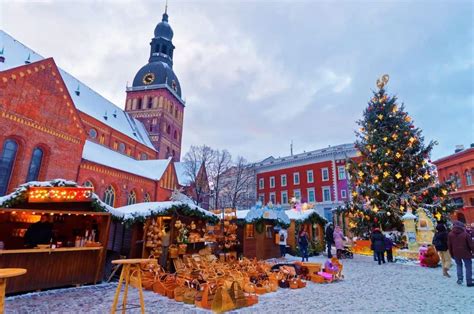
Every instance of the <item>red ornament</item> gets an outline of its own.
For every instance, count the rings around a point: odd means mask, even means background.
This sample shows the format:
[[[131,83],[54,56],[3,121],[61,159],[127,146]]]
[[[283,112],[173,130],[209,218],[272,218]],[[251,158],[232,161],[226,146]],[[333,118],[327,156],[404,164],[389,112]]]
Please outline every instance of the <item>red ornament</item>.
[[[375,217],[374,220],[375,223],[379,222],[378,221],[377,217]]]
[[[413,129],[415,127],[412,125],[410,125],[410,128]]]

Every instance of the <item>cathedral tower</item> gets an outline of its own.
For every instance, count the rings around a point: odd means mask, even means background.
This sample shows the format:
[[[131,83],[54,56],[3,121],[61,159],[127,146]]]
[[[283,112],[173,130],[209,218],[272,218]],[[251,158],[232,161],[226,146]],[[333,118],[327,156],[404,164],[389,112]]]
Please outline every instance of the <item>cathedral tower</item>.
[[[151,48],[148,63],[141,68],[136,74],[131,87],[127,87],[126,105],[125,110],[144,124],[149,134],[154,147],[158,150],[160,159],[171,157],[176,161],[180,161],[185,101],[181,97],[181,88],[177,77],[173,70],[173,52],[175,47],[172,42],[173,31],[168,22],[168,15],[166,9],[161,21],[156,27],[150,44]]]

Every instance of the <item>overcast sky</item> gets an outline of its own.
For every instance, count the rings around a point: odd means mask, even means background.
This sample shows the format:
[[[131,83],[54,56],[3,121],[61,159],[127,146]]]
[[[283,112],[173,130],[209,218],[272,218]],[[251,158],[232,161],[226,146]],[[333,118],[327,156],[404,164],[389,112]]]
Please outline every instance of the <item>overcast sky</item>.
[[[397,95],[424,134],[426,140],[436,140],[440,143],[433,151],[432,160],[450,154],[456,144],[474,144],[474,42],[473,1],[234,1],[183,1],[169,0],[169,21],[174,31],[174,69],[180,81],[186,102],[183,153],[192,145],[207,144],[256,161],[271,155],[277,157],[289,154],[292,139],[296,153],[354,141],[355,121],[360,118],[379,76],[385,73],[390,75],[388,93]],[[0,27],[17,39],[45,57],[53,57],[58,65],[118,105],[124,107],[126,83],[132,81],[136,72],[148,61],[150,40],[164,10],[164,1],[24,1],[0,0]]]

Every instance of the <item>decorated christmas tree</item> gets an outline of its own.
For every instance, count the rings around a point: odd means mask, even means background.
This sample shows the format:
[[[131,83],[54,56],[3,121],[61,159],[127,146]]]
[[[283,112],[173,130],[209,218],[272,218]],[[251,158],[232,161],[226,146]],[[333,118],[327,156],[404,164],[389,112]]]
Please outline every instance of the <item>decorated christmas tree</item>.
[[[357,139],[355,144],[359,154],[359,160],[348,162],[348,170],[351,176],[352,194],[352,200],[347,206],[348,215],[350,219],[349,226],[354,234],[361,235],[376,226],[386,229],[402,229],[401,217],[409,210],[425,210],[432,219],[442,220],[452,209],[448,195],[451,188],[451,184],[440,184],[437,180],[435,167],[430,163],[430,153],[436,142],[431,141],[425,146],[421,130],[415,127],[411,118],[405,110],[403,105],[398,105],[396,97],[387,95],[384,88],[388,82],[388,75],[385,75],[377,81],[378,90],[374,94],[363,114],[363,119],[357,121],[361,129],[356,133]]]

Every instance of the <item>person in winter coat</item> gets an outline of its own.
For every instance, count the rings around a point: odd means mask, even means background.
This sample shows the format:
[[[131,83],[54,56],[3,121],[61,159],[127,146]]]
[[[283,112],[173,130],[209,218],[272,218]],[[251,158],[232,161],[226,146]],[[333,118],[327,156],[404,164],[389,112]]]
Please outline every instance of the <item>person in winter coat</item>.
[[[371,238],[371,248],[374,252],[379,265],[380,265],[385,262],[384,258],[385,246],[385,238],[383,234],[381,232],[379,228],[375,228],[373,231]]]
[[[339,259],[341,259],[342,251],[344,248],[343,242],[345,237],[344,236],[342,231],[339,226],[336,226],[335,230],[333,234],[334,242],[336,247],[337,257]]]
[[[298,238],[298,242],[299,246],[302,256],[302,262],[306,261],[304,260],[308,261],[308,255],[309,237],[304,227],[302,227],[299,233]]]
[[[436,232],[433,238],[432,244],[433,244],[438,252],[441,261],[442,267],[443,276],[450,278],[448,271],[451,267],[452,263],[450,254],[448,250],[448,231],[446,227],[443,223],[439,223],[436,227]]]
[[[287,230],[282,228],[279,232],[279,241],[280,253],[281,257],[285,257],[286,253],[287,239],[288,233],[287,235]]]
[[[389,236],[385,236],[384,239],[385,251],[387,255],[387,262],[394,262],[393,260],[393,256],[392,249],[394,245],[392,240]]]
[[[457,268],[457,283],[461,285],[463,281],[463,263],[466,270],[466,282],[468,287],[474,286],[473,282],[472,273],[472,260],[474,249],[474,245],[471,237],[466,231],[463,223],[459,221],[455,221],[453,224],[453,229],[448,235],[448,249],[451,255],[455,260]]]
[[[328,258],[332,258],[332,251],[331,253],[332,246],[334,242],[334,238],[333,235],[334,231],[333,227],[331,223],[329,223],[326,229],[325,234],[325,239],[327,247],[327,256]]]

